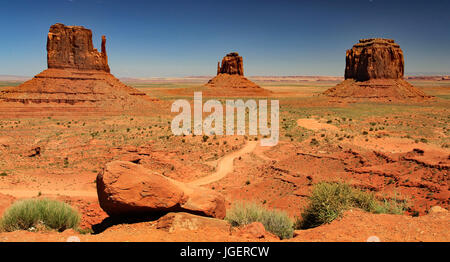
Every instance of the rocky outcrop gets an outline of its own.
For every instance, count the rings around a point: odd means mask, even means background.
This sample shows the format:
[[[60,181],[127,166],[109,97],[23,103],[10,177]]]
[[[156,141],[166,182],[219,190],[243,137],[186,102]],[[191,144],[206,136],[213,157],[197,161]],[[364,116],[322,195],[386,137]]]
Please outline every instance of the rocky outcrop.
[[[244,75],[243,64],[243,59],[237,52],[233,52],[228,54],[222,59],[222,62],[220,67],[218,64],[218,70],[217,75],[222,74],[236,75],[240,75],[242,76]]]
[[[68,26],[58,23],[51,26],[47,38],[47,59],[48,69],[52,68],[63,69],[67,68],[85,70],[101,70],[99,71],[111,72],[107,61],[106,46],[106,37],[102,36],[101,52],[98,52],[93,46],[91,30],[85,28],[81,26]]]
[[[249,224],[241,226],[237,231],[237,235],[247,238],[253,238],[260,239],[264,238],[268,240],[278,240],[279,238],[273,234],[271,233],[266,231],[264,225],[260,222],[254,222]]]
[[[214,79],[209,80],[206,86],[217,88],[223,88],[244,89],[262,89],[260,86],[251,81],[244,77],[239,75],[220,74],[213,78]]]
[[[359,43],[355,44],[352,49],[346,51],[346,57],[345,79],[354,79],[357,81],[366,81],[372,79],[401,79],[404,74],[404,60],[403,53],[398,44],[394,43],[395,40],[378,38],[373,38],[371,39],[365,39],[359,40]]]
[[[176,213],[169,213],[159,219],[156,224],[156,228],[166,231],[171,232],[182,230],[206,230],[209,228],[213,228],[216,230],[218,229],[225,232],[230,232],[231,228],[230,224],[224,220],[220,219],[200,216],[182,212]]]
[[[416,88],[403,79],[404,73],[404,56],[400,46],[390,39],[376,38],[362,39],[349,50],[346,53],[346,57],[345,80],[336,86],[325,91],[323,95],[336,98],[340,100],[344,99],[349,100],[372,100],[384,102],[391,102],[410,101],[414,100],[418,102],[431,98],[422,91]]]
[[[36,104],[49,103],[69,105],[77,104],[95,111],[97,107],[106,108],[110,112],[145,107],[147,101],[155,101],[139,91],[122,83],[110,73],[106,49],[106,37],[102,35],[101,52],[93,48],[92,31],[81,26],[66,26],[62,24],[55,24],[50,27],[47,39],[47,59],[48,69],[43,71],[30,80],[16,87],[6,88],[0,92],[0,101],[27,104]]]
[[[171,179],[134,163],[123,161],[115,161],[107,164],[105,168],[99,173],[96,180],[99,203],[103,210],[111,216],[135,216],[173,212],[185,212],[205,216],[219,218],[224,218],[226,213],[224,196],[212,190],[204,188],[192,186]]]
[[[222,96],[235,95],[268,95],[271,93],[269,91],[262,88],[258,85],[248,79],[244,77],[243,58],[237,52],[233,52],[228,54],[223,58],[221,63],[218,61],[217,70],[217,75],[206,83],[205,86],[212,88],[205,91],[205,95],[224,95]],[[209,90],[212,94],[209,94]]]
[[[448,210],[445,209],[439,206],[434,206],[429,209],[428,214],[432,215],[433,214],[444,214],[448,213]]]

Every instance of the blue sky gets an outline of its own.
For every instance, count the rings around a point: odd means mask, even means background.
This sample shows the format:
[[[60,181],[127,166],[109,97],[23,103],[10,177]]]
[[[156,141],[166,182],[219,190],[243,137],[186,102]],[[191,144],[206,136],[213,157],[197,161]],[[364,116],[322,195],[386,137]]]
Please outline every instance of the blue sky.
[[[216,71],[217,61],[230,51],[238,51],[244,58],[244,71],[246,75],[343,75],[345,63],[345,51],[362,38],[379,37],[393,38],[403,49],[406,61],[406,73],[450,73],[450,1],[390,1],[386,0],[294,1],[237,1],[231,0],[185,1],[147,1],[65,0],[31,1],[19,0],[13,1],[1,0],[0,74],[32,76],[46,68],[46,37],[50,25],[59,22],[68,25],[81,25],[92,30],[94,46],[99,49],[102,35],[107,35],[107,49],[112,73],[120,77],[156,77],[202,75],[213,75]]]

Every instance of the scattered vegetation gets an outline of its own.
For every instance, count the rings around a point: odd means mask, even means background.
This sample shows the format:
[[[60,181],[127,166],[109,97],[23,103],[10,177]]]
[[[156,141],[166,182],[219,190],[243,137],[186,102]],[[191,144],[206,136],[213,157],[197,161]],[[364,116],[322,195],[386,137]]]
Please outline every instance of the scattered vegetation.
[[[36,231],[42,229],[52,229],[60,231],[63,231],[70,228],[77,229],[80,222],[80,214],[69,205],[60,201],[45,199],[29,199],[16,202],[5,211],[3,216],[0,221],[0,229],[9,232],[17,230],[23,230]]]
[[[314,138],[312,138],[310,142],[310,145],[313,146],[319,146],[319,142]]]
[[[378,201],[373,194],[356,189],[345,183],[329,182],[322,182],[315,185],[314,189],[310,198],[310,203],[301,216],[296,222],[296,228],[300,229],[304,229],[316,227],[326,223],[329,223],[343,214],[343,212],[351,208],[359,208],[365,211],[375,213],[402,214],[406,211],[407,207],[406,203],[395,198],[388,200]]]
[[[69,161],[67,157],[65,157],[63,161],[65,162],[63,164],[64,168],[68,168],[69,164]]]
[[[386,198],[381,201],[379,201],[372,212],[380,214],[380,213],[391,214],[404,214],[405,211],[409,209],[409,207],[406,201],[399,199],[399,195],[395,194],[393,198],[387,199]],[[415,212],[412,212],[413,217],[414,216]]]
[[[233,226],[240,226],[250,224],[254,222],[258,222],[262,223],[267,231],[272,233],[276,235],[282,239],[292,238],[294,229],[294,224],[286,212],[278,210],[269,210],[262,206],[256,203],[236,202],[227,212],[226,220]]]

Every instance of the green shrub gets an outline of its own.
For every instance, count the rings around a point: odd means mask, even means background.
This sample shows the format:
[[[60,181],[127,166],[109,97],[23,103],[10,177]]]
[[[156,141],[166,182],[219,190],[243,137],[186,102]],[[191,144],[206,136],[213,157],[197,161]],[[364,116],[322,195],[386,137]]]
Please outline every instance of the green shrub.
[[[302,214],[303,220],[297,226],[301,228],[310,228],[318,226],[325,223],[329,223],[341,215],[344,210],[351,206],[351,199],[352,191],[351,187],[345,184],[331,183],[320,183],[315,186],[310,199],[310,204]]]
[[[382,213],[391,214],[403,214],[408,208],[408,206],[407,201],[399,199],[397,194],[395,194],[395,196],[391,199],[384,199],[378,203],[376,207],[374,208],[373,212],[378,214]]]
[[[293,221],[289,217],[286,212],[277,210],[269,210],[258,204],[254,203],[237,202],[233,205],[231,209],[227,211],[227,215],[225,219],[233,226],[238,226],[250,224],[254,222],[258,222],[262,223],[267,231],[272,233],[276,235],[281,239],[292,238],[294,229]]]
[[[5,231],[26,230],[36,230],[42,227],[49,229],[54,229],[60,231],[64,231],[65,229],[72,228],[76,229],[78,226],[80,221],[80,217],[79,213],[66,203],[54,200],[44,199],[29,199],[16,202],[5,211],[1,220],[0,221],[0,228]]]
[[[327,182],[322,182],[315,185],[314,189],[310,198],[310,202],[308,206],[302,214],[300,219],[296,221],[296,228],[303,229],[311,228],[319,226],[323,224],[332,222],[335,219],[341,216],[343,212],[351,208],[359,208],[365,211],[374,213],[403,214],[407,208],[405,201],[398,201],[397,199],[380,201],[376,200],[374,194],[358,190],[345,183]]]

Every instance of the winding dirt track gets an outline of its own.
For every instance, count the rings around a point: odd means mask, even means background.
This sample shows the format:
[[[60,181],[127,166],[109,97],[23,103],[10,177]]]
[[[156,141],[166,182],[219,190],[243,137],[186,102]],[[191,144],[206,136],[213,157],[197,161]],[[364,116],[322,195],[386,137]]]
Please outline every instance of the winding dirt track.
[[[243,155],[254,151],[257,145],[258,141],[248,141],[245,146],[241,149],[235,152],[229,154],[220,159],[217,166],[217,171],[212,174],[194,181],[187,184],[189,186],[200,186],[212,183],[219,180],[223,178],[234,170],[234,166],[233,163],[234,159]],[[34,197],[39,195],[37,194],[46,195],[56,195],[74,197],[91,197],[96,198],[97,194],[96,190],[89,191],[87,190],[44,190],[22,190],[0,189],[1,194],[9,195],[18,198],[29,198]],[[186,187],[184,184],[172,179],[168,178],[173,182],[181,186],[187,190],[192,190],[191,187]]]
[[[216,172],[211,175],[201,178],[195,181],[189,183],[189,185],[198,186],[209,184],[217,181],[225,177],[229,173],[233,172],[234,168],[234,159],[248,153],[250,153],[255,150],[258,141],[248,141],[246,145],[241,149],[237,151],[225,156],[219,160],[217,167]]]

